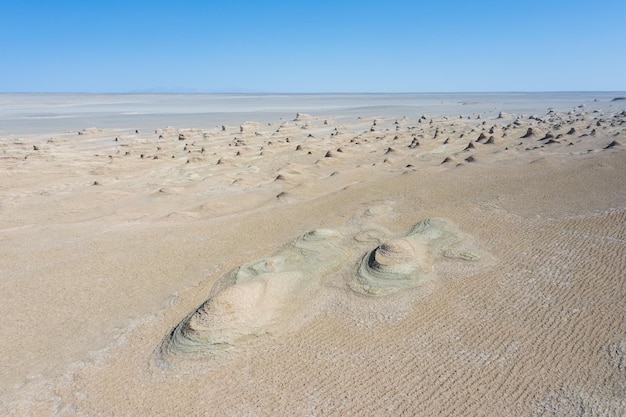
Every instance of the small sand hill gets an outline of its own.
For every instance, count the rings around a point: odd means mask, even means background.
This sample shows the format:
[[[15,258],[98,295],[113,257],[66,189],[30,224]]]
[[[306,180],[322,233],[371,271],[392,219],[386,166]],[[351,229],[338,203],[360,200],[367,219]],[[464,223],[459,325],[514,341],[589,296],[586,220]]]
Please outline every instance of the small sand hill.
[[[604,147],[604,149],[619,148],[624,148],[624,145],[616,140],[614,140]]]

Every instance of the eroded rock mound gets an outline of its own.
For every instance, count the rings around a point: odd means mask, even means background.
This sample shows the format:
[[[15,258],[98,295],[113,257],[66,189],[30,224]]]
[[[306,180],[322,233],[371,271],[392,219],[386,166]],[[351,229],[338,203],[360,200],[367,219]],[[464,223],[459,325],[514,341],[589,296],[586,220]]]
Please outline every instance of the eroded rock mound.
[[[365,295],[382,296],[417,286],[435,276],[435,267],[439,262],[476,261],[481,257],[476,253],[465,249],[467,245],[463,244],[467,236],[461,233],[451,221],[440,218],[431,218],[416,224],[406,236],[385,238],[391,234],[381,228],[365,229],[360,225],[358,229],[344,228],[342,232],[323,229],[306,233],[272,256],[246,263],[225,276],[215,284],[207,300],[178,324],[163,341],[157,352],[163,364],[174,357],[213,352],[266,335],[279,335],[297,325],[299,315],[322,292],[323,284],[342,282],[353,291]],[[364,255],[360,255],[359,245],[379,245]]]
[[[357,276],[360,290],[368,294],[377,295],[385,295],[403,289],[413,287],[433,277],[433,265],[436,259],[443,257],[467,260],[478,260],[479,255],[464,251],[453,251],[453,246],[464,239],[464,235],[458,231],[455,225],[446,219],[438,218],[432,218],[423,221],[414,226],[406,237],[389,241],[379,246],[364,256],[359,266]]]
[[[337,231],[325,230],[316,230],[305,234],[273,256],[244,264],[216,284],[209,299],[181,322],[164,341],[160,350],[163,355],[209,351],[234,344],[247,338],[278,332],[287,326],[292,317],[318,289],[322,278],[340,267],[345,262],[345,251],[337,244],[341,236]]]

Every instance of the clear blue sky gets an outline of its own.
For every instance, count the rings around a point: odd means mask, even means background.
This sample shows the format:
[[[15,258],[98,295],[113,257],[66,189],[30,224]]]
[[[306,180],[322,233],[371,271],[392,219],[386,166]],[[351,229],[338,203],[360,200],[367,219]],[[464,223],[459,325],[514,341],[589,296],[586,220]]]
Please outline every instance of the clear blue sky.
[[[0,92],[121,92],[146,91],[259,92],[421,92],[516,91],[626,90],[626,0],[462,1],[339,1],[138,1],[62,1],[0,0]]]

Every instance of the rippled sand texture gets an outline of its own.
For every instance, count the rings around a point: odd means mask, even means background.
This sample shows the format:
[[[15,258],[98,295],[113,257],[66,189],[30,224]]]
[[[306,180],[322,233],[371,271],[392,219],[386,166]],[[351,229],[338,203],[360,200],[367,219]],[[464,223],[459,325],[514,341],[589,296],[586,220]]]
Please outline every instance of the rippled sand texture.
[[[0,139],[0,416],[204,416],[625,416],[626,404],[626,102],[584,95],[586,101],[565,108],[539,103],[517,111],[511,103],[480,103],[436,108],[437,114],[402,114],[405,105],[381,109],[381,116],[355,115],[357,108],[335,113],[322,109],[281,119],[261,112],[242,124],[153,126],[149,129],[114,128],[114,117],[107,125],[39,134],[9,134]]]

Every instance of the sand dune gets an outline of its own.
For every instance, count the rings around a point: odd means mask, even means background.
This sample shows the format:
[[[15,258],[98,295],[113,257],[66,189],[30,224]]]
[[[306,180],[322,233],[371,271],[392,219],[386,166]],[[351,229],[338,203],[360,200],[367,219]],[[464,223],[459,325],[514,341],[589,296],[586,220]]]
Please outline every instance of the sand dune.
[[[245,115],[247,122],[228,117],[214,126],[159,126],[124,129],[90,125],[47,134],[18,134],[0,139],[0,226],[1,314],[5,319],[0,329],[0,414],[13,416],[30,415],[411,415],[626,416],[626,287],[623,276],[626,269],[626,101],[589,102],[567,108],[515,109],[503,102],[480,113],[454,106],[416,114],[355,114],[360,108],[334,113],[309,109],[281,118]]]

